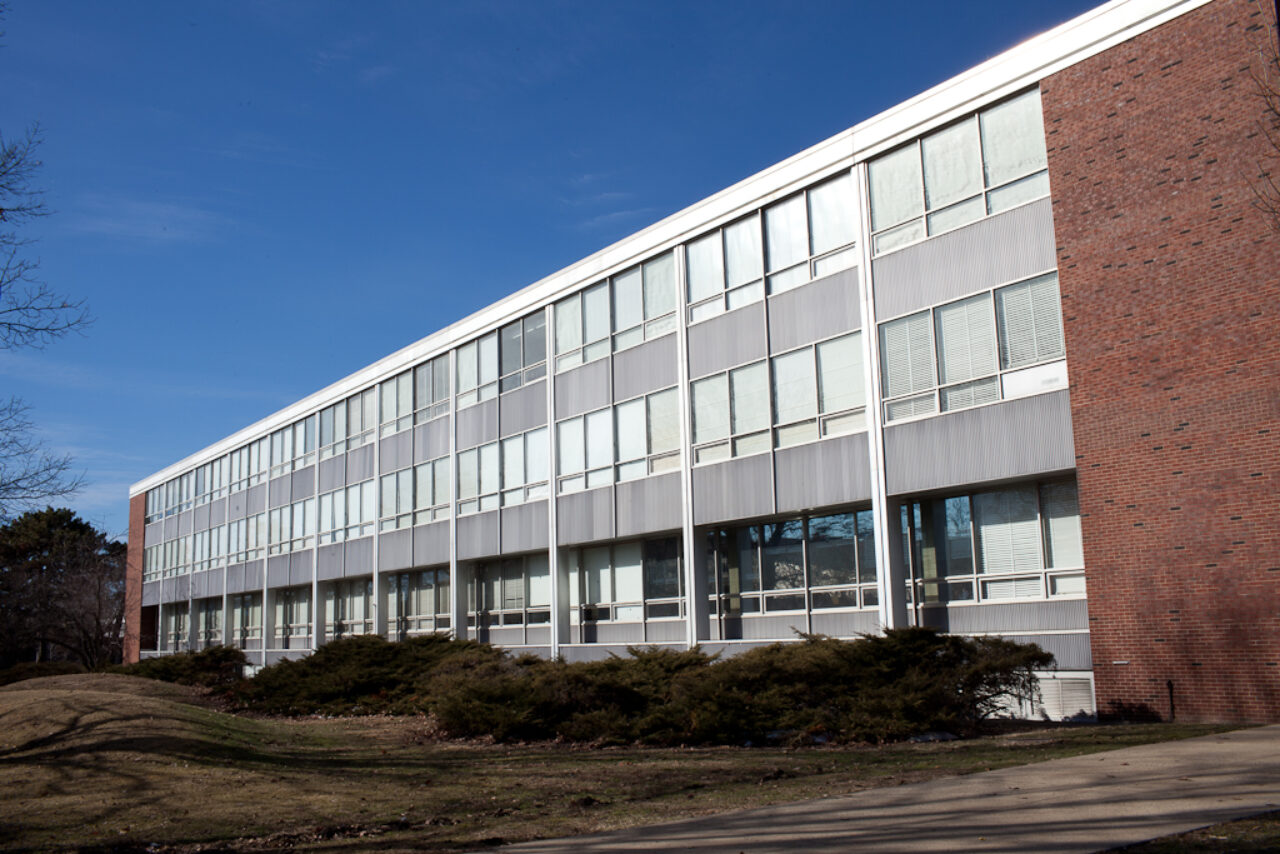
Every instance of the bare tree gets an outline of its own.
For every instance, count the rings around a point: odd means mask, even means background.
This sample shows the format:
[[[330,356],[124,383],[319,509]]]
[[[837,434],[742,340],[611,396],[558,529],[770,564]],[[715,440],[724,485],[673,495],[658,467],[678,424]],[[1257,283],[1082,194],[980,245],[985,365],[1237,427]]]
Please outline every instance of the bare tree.
[[[70,456],[50,453],[32,434],[33,425],[26,416],[27,408],[19,399],[13,398],[7,401],[0,401],[0,522],[13,515],[14,510],[36,505],[53,497],[65,496],[75,492],[82,484],[82,479],[71,472],[72,460]]]
[[[1277,10],[1274,0],[1255,0],[1257,22],[1246,30],[1256,38],[1253,46],[1258,59],[1250,65],[1250,75],[1263,109],[1257,123],[1262,141],[1262,150],[1256,162],[1257,173],[1248,181],[1255,196],[1254,206],[1263,213],[1273,230],[1280,231],[1280,31],[1277,26]]]

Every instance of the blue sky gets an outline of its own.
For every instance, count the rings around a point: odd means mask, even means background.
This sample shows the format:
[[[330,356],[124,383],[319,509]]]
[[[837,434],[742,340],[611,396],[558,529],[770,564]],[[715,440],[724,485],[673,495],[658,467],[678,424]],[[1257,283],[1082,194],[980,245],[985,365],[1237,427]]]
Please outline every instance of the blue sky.
[[[659,0],[408,2],[90,2],[86,0],[10,0],[0,58],[0,131],[12,138],[37,121],[45,130],[40,181],[53,214],[28,230],[48,284],[88,303],[97,322],[85,332],[38,351],[0,352],[0,395],[24,397],[48,447],[74,455],[87,487],[65,503],[114,534],[125,535],[129,484],[501,297],[1094,6],[1088,0],[879,3],[827,0],[666,2]]]

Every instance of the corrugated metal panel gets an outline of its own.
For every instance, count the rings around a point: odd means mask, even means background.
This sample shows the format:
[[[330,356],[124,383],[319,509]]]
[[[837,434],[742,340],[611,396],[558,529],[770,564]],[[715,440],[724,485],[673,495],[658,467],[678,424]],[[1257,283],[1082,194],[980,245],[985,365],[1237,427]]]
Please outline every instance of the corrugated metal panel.
[[[294,472],[292,476],[291,493],[291,500],[295,502],[310,497],[315,494],[315,466],[311,465]]]
[[[504,437],[530,430],[547,424],[546,380],[541,380],[501,395],[499,399],[499,434]]]
[[[145,582],[142,587],[141,602],[142,606],[151,606],[159,604],[160,600],[160,581]]]
[[[209,527],[215,527],[219,526],[226,523],[227,499],[222,498],[211,502],[209,505]]]
[[[610,360],[605,358],[555,376],[555,418],[559,420],[606,406],[611,402],[610,379]]]
[[[611,487],[605,487],[563,496],[558,499],[557,512],[557,544],[564,545],[611,539],[614,535],[614,518],[613,491]]]
[[[615,354],[613,360],[613,400],[620,401],[653,391],[675,385],[678,380],[677,336],[670,334]]]
[[[645,640],[649,642],[669,642],[685,640],[687,634],[685,621],[665,620],[661,621],[648,622],[645,627]]]
[[[413,431],[406,430],[381,440],[380,443],[378,465],[381,472],[392,472],[411,465],[413,461]]]
[[[449,559],[449,523],[446,521],[434,523],[413,528],[413,565],[419,567],[448,563]]]
[[[867,433],[860,433],[778,450],[776,456],[777,512],[792,511],[871,500],[870,466]]]
[[[403,529],[384,532],[378,535],[378,567],[380,571],[407,569],[413,565],[413,535],[411,529]]]
[[[498,400],[489,400],[457,411],[457,446],[459,450],[465,449],[496,440],[498,436]]]
[[[858,285],[858,268],[852,268],[769,298],[769,336],[771,352],[778,353],[828,337],[859,329],[861,325]]]
[[[447,415],[414,428],[414,456],[415,462],[419,462],[436,459],[445,455],[449,452],[450,431],[450,419]]]
[[[317,579],[322,581],[341,578],[343,574],[344,551],[344,544],[338,543],[318,547],[317,553]]]
[[[571,662],[581,662],[598,661],[606,659],[613,655],[627,657],[626,641],[615,645],[584,645],[578,646],[562,645],[560,651],[564,660]]]
[[[600,623],[595,626],[598,643],[641,643],[644,639],[644,626],[639,623],[624,623],[620,624],[606,623]]]
[[[244,572],[244,590],[250,590],[261,589],[263,586],[263,578],[265,561],[260,559],[243,564]]]
[[[548,523],[548,502],[545,500],[504,508],[500,512],[501,524],[501,549],[504,554],[512,554],[539,549],[547,549],[549,542]]]
[[[549,626],[527,627],[524,646],[541,645],[549,645],[551,641]],[[545,651],[537,651],[537,654],[549,657],[549,648]]]
[[[886,319],[1039,273],[1056,267],[1056,248],[1050,200],[1046,198],[979,221],[873,261],[876,318]]]
[[[193,529],[192,525],[193,515],[192,511],[188,510],[183,512],[178,515],[178,532],[179,536],[185,536],[193,533]]]
[[[209,506],[207,504],[194,508],[193,513],[193,527],[194,531],[200,531],[207,530],[209,526]]]
[[[812,616],[813,633],[843,638],[853,638],[860,635],[878,633],[880,629],[878,615],[875,611],[843,612],[829,612],[815,611]]]
[[[345,482],[345,455],[320,461],[318,465],[317,486],[318,492],[325,493],[343,486]]]
[[[743,639],[760,640],[794,640],[797,636],[796,632],[806,632],[806,622],[804,613],[770,616],[743,617],[741,623]]]
[[[456,523],[456,542],[457,556],[459,560],[495,556],[500,553],[500,530],[499,511],[495,510],[488,512],[459,517]]]
[[[287,475],[271,479],[268,484],[269,507],[274,509],[290,503],[291,483],[291,477]]]
[[[622,537],[678,529],[682,526],[682,508],[680,476],[677,472],[618,484],[616,488],[616,535]]]
[[[245,512],[246,516],[251,516],[265,511],[266,507],[266,484],[258,484],[245,491]]]
[[[1075,455],[1068,392],[1064,390],[950,413],[890,427],[885,430],[886,483],[889,494],[898,495],[1074,469]]]
[[[343,573],[344,577],[354,577],[371,575],[373,571],[373,536],[352,540],[345,542],[345,551]]]
[[[767,352],[763,302],[752,304],[689,327],[688,340],[689,373],[691,379],[721,371],[733,366],[764,358]]]
[[[1007,639],[1020,643],[1034,643],[1054,655],[1056,668],[1067,670],[1091,670],[1092,664],[1090,638],[1086,632],[1078,634],[1032,634],[1006,635]]]
[[[178,517],[175,515],[164,519],[162,524],[164,533],[162,539],[169,540],[178,536]]]
[[[499,646],[507,646],[524,644],[524,629],[517,627],[490,627],[482,630],[487,636],[487,642]]]
[[[693,468],[694,522],[698,525],[769,515],[774,512],[770,454],[763,454],[754,456]]]
[[[167,579],[163,586],[162,599],[163,603],[170,603],[187,600],[189,595],[189,576],[180,576],[172,579]]]
[[[198,599],[210,596],[211,584],[210,572],[201,572],[193,573],[190,577],[189,595],[193,598]]]
[[[156,545],[162,543],[164,539],[164,520],[160,520],[145,526],[144,533],[144,546]]]
[[[228,566],[226,570],[226,593],[231,594],[243,592],[247,589],[245,583],[245,568],[244,564],[234,564]]]
[[[1086,600],[1053,601],[972,605],[959,605],[947,609],[947,630],[962,633],[977,633],[1053,631],[1089,628]]]
[[[374,447],[371,443],[346,453],[347,462],[346,467],[346,481],[348,485],[355,484],[375,476],[374,459]]]
[[[267,582],[269,588],[282,587],[290,585],[289,560],[289,555],[269,557],[267,563]]]
[[[293,553],[290,557],[289,581],[291,585],[309,584],[312,580],[314,563],[314,555],[310,549]]]

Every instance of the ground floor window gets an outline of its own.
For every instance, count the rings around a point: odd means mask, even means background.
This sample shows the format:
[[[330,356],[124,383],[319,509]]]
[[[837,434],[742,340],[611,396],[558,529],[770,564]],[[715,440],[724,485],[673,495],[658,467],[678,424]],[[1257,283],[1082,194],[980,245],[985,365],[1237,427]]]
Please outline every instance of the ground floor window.
[[[899,520],[909,580],[916,604],[955,603],[1081,596],[1085,594],[1082,546],[1075,480],[1017,484],[975,493],[910,501],[902,506]]]
[[[197,648],[202,649],[222,643],[222,601],[220,597],[197,600],[193,603],[194,607],[193,619],[195,630],[195,644]]]
[[[842,608],[876,608],[878,603],[873,517],[870,509],[815,516],[803,516],[769,523],[711,530],[706,533],[705,560],[711,615],[734,617],[767,613]]]
[[[386,583],[386,612],[391,623],[388,627],[392,637],[397,640],[438,631],[447,631],[450,627],[450,582],[448,566],[436,569],[416,570],[389,576]]]
[[[551,620],[549,562],[547,554],[534,554],[525,556],[485,562],[474,565],[468,587],[468,625],[472,627],[550,624]]]
[[[272,647],[277,649],[304,648],[308,646],[311,632],[311,588],[306,586],[273,590],[273,632]]]
[[[228,643],[243,649],[247,647],[251,641],[260,642],[262,635],[262,595],[259,591],[250,593],[235,594],[228,597]]]
[[[372,609],[372,578],[363,578],[331,582],[325,585],[323,594],[325,623],[324,629],[325,641],[334,640],[353,635],[371,634],[373,630]]]
[[[187,602],[177,602],[162,606],[162,637],[165,649],[171,651],[187,650],[189,644],[188,627],[188,619],[189,611]]]
[[[648,619],[680,618],[684,616],[680,537],[663,538],[570,550],[566,556],[569,564],[571,623],[612,622],[638,622]]]

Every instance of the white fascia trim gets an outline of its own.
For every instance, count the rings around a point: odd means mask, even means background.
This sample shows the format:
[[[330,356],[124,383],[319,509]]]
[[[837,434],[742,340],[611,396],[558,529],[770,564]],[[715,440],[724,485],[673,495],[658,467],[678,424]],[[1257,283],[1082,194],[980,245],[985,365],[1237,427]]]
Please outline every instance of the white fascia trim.
[[[1201,6],[1213,0],[1114,0],[1029,40],[917,96],[743,180],[506,297],[173,464],[129,487],[130,498],[425,360],[434,357],[533,310],[816,181],[917,136],[930,128],[965,114]]]

